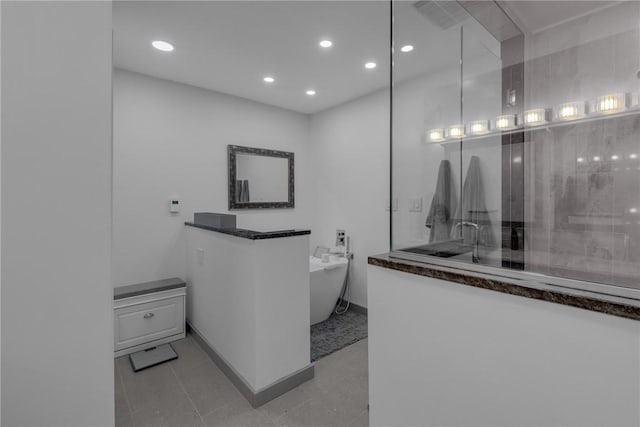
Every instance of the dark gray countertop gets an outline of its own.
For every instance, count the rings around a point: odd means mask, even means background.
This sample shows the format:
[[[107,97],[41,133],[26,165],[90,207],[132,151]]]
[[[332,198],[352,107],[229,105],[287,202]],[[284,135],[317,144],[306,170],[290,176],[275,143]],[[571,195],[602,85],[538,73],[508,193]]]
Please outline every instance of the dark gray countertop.
[[[405,260],[391,257],[388,253],[369,257],[367,264],[399,271],[443,280],[456,283],[503,293],[560,304],[635,320],[640,320],[640,307],[635,299],[625,303],[625,298],[618,298],[614,300],[591,292],[577,290],[573,292],[556,287],[537,288],[509,282],[496,277],[478,276],[474,275],[469,272],[451,268]]]
[[[186,287],[186,283],[182,279],[175,278],[147,282],[114,288],[114,300],[132,297],[142,295],[179,288]]]
[[[260,240],[278,238],[312,234],[310,230],[297,230],[293,229],[287,230],[281,230],[266,232],[255,231],[235,228],[218,228],[197,224],[190,222],[185,222],[185,225],[192,227],[203,229],[252,240]]]

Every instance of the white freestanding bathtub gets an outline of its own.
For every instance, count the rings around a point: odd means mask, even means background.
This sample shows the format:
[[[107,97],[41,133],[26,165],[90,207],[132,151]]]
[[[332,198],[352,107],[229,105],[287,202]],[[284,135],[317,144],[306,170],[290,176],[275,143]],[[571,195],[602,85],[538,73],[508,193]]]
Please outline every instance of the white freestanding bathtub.
[[[348,259],[341,257],[331,256],[329,262],[324,262],[319,258],[311,256],[310,259],[310,319],[312,325],[326,320],[331,314],[339,297],[346,277],[348,266]]]

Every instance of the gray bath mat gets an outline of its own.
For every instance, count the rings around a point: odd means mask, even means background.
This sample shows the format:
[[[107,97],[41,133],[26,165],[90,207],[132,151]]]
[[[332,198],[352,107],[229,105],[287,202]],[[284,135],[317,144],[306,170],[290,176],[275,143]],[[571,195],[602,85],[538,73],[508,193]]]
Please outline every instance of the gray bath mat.
[[[129,355],[130,363],[135,373],[143,369],[147,368],[172,360],[177,359],[178,355],[170,344],[164,344],[134,353]]]
[[[311,362],[315,361],[347,346],[367,337],[368,336],[367,319],[367,315],[362,313],[350,310],[345,313],[340,315],[333,314],[325,321],[311,326]]]

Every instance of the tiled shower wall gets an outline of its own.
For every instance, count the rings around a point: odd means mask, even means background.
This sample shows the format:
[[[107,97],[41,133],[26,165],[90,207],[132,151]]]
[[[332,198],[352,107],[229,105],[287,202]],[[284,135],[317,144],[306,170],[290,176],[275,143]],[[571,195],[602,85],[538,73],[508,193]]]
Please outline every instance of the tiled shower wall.
[[[622,285],[633,285],[640,272],[640,151],[640,112],[622,117],[605,117],[586,122],[564,124],[525,133],[526,160],[525,169],[525,221],[527,225],[525,256],[526,270],[562,277]],[[559,27],[533,37],[533,52],[551,51],[551,41],[555,38],[563,49],[529,59],[526,65],[529,108],[554,107],[560,102],[581,101],[614,92],[639,92],[638,71],[640,67],[640,32],[637,27],[640,5],[636,2],[628,2],[567,24],[564,33]],[[635,29],[623,24],[631,19],[635,22]]]

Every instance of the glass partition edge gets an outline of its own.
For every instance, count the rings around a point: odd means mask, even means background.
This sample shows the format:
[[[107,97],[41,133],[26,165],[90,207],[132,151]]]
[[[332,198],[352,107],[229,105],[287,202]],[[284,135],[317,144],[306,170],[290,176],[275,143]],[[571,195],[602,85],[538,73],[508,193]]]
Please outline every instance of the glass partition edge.
[[[434,269],[487,278],[536,289],[545,289],[568,293],[577,293],[583,296],[585,292],[592,298],[631,305],[640,307],[640,289],[635,289],[607,284],[568,279],[531,272],[494,267],[444,259],[417,255],[399,250],[389,252],[391,258],[408,261],[428,267],[432,265]]]

